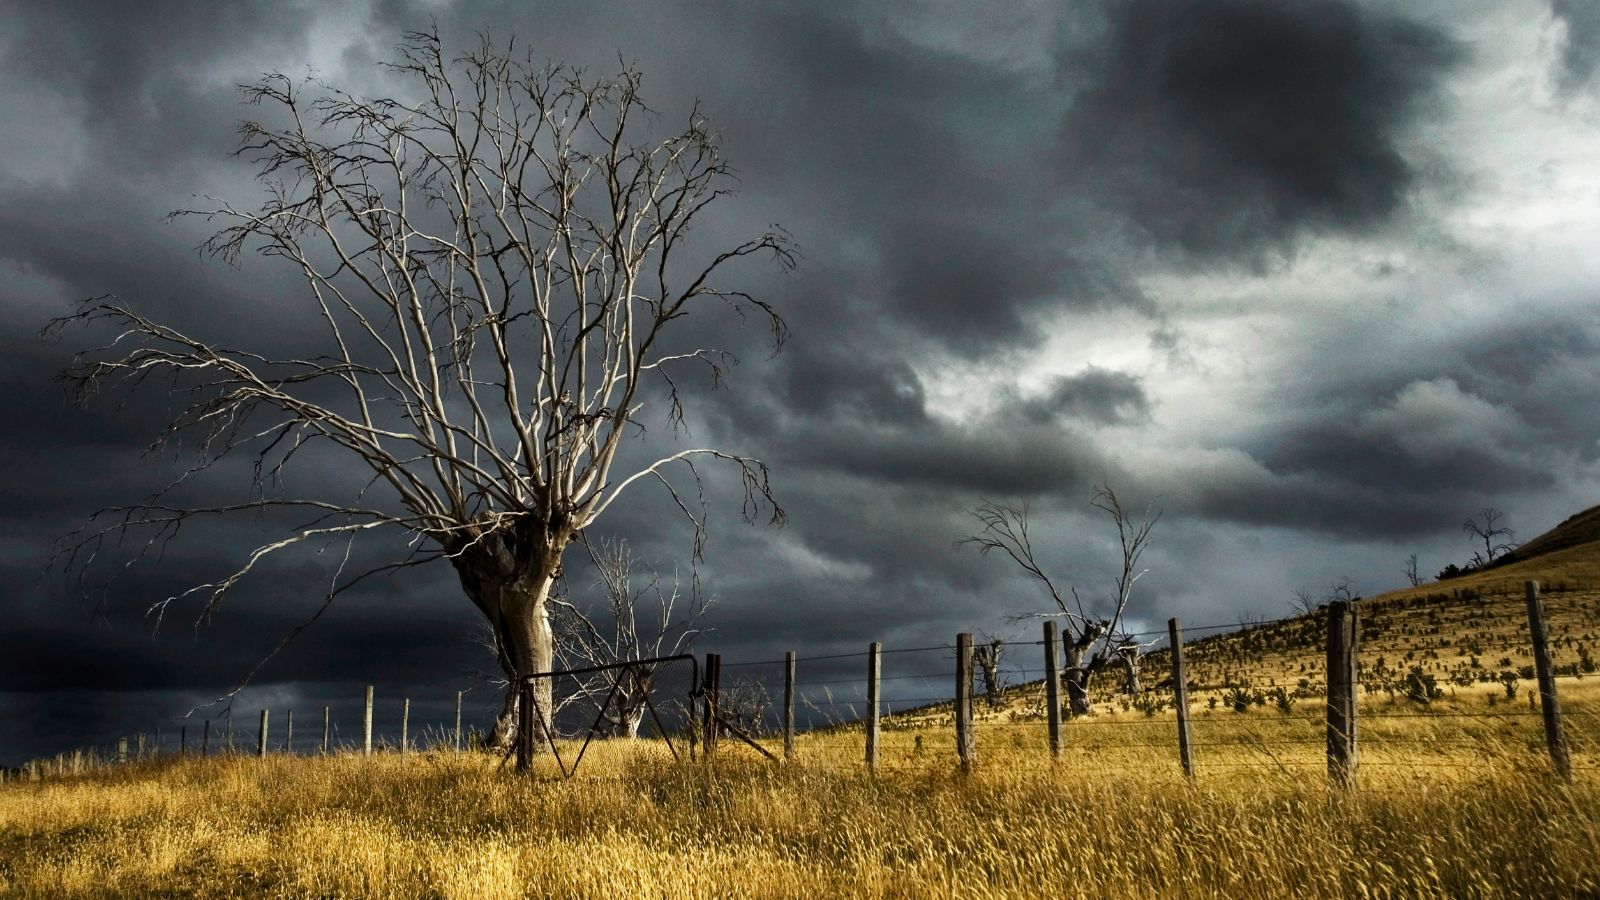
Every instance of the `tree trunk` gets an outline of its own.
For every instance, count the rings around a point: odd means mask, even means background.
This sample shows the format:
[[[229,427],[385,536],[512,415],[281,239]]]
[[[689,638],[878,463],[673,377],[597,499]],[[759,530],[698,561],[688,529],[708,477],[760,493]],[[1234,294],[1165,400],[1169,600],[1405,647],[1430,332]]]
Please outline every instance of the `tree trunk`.
[[[519,688],[526,675],[548,672],[554,668],[554,643],[548,601],[555,579],[560,576],[560,550],[538,541],[541,546],[506,549],[506,541],[491,534],[457,554],[453,561],[464,590],[488,620],[494,635],[497,660],[508,681],[506,694],[489,743],[498,753],[507,753],[517,738],[521,696]],[[535,753],[548,749],[546,735],[552,734],[554,705],[552,678],[536,679],[532,694],[538,731],[532,736]]]
[[[1064,664],[1061,675],[1069,702],[1069,716],[1082,716],[1093,715],[1093,707],[1089,700],[1089,688],[1094,668],[1084,659],[1093,642],[1094,637],[1079,640],[1063,642]]]

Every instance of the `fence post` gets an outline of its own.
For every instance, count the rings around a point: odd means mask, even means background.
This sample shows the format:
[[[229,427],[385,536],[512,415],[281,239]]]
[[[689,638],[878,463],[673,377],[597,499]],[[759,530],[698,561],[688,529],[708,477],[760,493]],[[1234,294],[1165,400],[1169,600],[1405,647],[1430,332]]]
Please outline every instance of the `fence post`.
[[[869,645],[868,658],[867,699],[868,711],[866,725],[865,755],[867,768],[871,771],[875,771],[878,764],[878,751],[880,731],[881,661],[882,642],[873,642]]]
[[[128,740],[126,736],[118,738],[116,762],[120,764],[128,762]]]
[[[1548,635],[1537,581],[1525,581],[1525,589],[1530,635],[1535,663],[1548,750],[1559,775],[1565,780],[1571,780],[1571,765],[1568,745],[1565,738],[1561,711],[1548,644]]]
[[[704,690],[705,696],[704,749],[708,757],[715,752],[719,728],[718,719],[720,712],[719,705],[720,683],[720,654],[707,653]]]
[[[954,709],[958,757],[963,770],[970,770],[974,760],[975,750],[971,688],[973,671],[973,645],[971,633],[958,633],[956,641],[956,681]]]
[[[1169,623],[1169,638],[1172,660],[1172,674],[1178,731],[1178,742],[1181,761],[1185,775],[1192,779],[1194,774],[1191,737],[1187,696],[1187,681],[1181,624],[1178,618],[1170,618]]]
[[[795,717],[794,713],[796,666],[796,651],[787,651],[785,655],[785,679],[783,725],[784,743],[784,756],[786,761],[792,761],[795,757]]]
[[[1357,638],[1357,614],[1348,601],[1333,601],[1328,607],[1327,668],[1327,741],[1329,781],[1338,788],[1353,788],[1358,760],[1355,661]]]
[[[373,685],[367,685],[365,693],[365,703],[363,724],[364,736],[364,755],[370,756],[372,752],[372,737],[374,690]]]
[[[1059,758],[1062,748],[1060,695],[1058,626],[1054,620],[1046,620],[1043,624],[1043,638],[1045,658],[1044,674],[1049,746],[1052,758]]]
[[[263,759],[267,755],[268,743],[268,732],[269,714],[267,709],[263,708],[260,713],[260,720],[258,736],[258,757]]]
[[[226,720],[225,731],[225,742],[226,752],[230,754],[234,751],[233,730],[233,723],[231,709]]]
[[[136,735],[136,750],[135,759],[143,759],[146,755],[146,736],[143,732]]]
[[[323,725],[321,745],[321,751],[322,755],[327,755],[329,751],[331,724],[331,714],[329,705],[324,705]]]
[[[202,757],[209,757],[210,727],[210,723],[208,718],[203,723],[202,750]]]
[[[187,756],[188,751],[187,736],[187,726],[183,724],[180,728],[180,743],[179,756]]]
[[[408,753],[409,702],[409,698],[404,698],[403,702],[401,744],[400,752],[403,756]]]
[[[518,725],[516,739],[516,768],[519,773],[526,773],[531,766],[535,738],[533,733],[536,726],[536,715],[534,709],[534,701],[535,689],[530,679],[522,678],[519,684],[518,717]]]
[[[456,699],[454,741],[454,747],[457,752],[462,751],[462,708],[463,692],[458,690]]]
[[[293,718],[293,710],[291,708],[286,711],[286,735],[285,748],[287,753],[293,755],[293,729],[294,725]]]

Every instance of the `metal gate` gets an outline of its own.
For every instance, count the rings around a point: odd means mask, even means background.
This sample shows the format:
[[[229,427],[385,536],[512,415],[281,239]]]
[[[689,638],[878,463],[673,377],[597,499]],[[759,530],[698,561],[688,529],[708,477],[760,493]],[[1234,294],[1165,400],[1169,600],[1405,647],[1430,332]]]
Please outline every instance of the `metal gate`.
[[[565,778],[574,776],[591,742],[597,737],[637,737],[648,724],[663,741],[676,759],[683,759],[679,744],[684,744],[691,759],[695,752],[695,731],[701,716],[699,701],[704,693],[699,663],[692,654],[679,655],[531,674],[522,678],[517,741],[514,747],[519,771],[527,771],[538,746],[550,751]],[[569,768],[558,746],[558,740],[582,739]]]

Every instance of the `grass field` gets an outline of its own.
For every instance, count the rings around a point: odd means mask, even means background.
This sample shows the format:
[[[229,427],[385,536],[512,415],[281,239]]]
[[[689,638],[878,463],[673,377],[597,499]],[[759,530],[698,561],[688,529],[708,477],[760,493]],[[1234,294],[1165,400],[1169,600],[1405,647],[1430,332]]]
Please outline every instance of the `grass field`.
[[[978,708],[976,765],[969,774],[957,770],[948,704],[885,718],[878,773],[864,771],[862,729],[848,725],[800,735],[796,762],[775,765],[730,738],[712,761],[675,762],[659,741],[597,743],[576,778],[565,780],[547,756],[521,777],[483,754],[443,752],[363,756],[164,758],[0,785],[0,896],[35,897],[1074,897],[1095,898],[1600,897],[1600,673],[1584,662],[1600,633],[1600,543],[1448,582],[1362,601],[1359,776],[1354,792],[1331,791],[1326,776],[1320,618],[1293,619],[1195,641],[1188,648],[1196,776],[1187,780],[1179,767],[1171,705],[1121,698],[1101,686],[1099,714],[1067,723],[1062,757],[1049,755],[1036,684],[1017,686],[999,709]],[[1530,576],[1553,587],[1546,604],[1574,768],[1570,784],[1554,776],[1537,710],[1519,587]],[[1153,681],[1169,661],[1156,652],[1145,666]]]
[[[968,776],[955,770],[947,728],[886,732],[883,772],[862,771],[860,734],[802,736],[797,764],[774,765],[737,746],[724,747],[713,762],[673,763],[661,745],[595,745],[577,779],[561,781],[548,759],[522,778],[478,754],[172,759],[98,770],[88,775],[0,786],[0,895],[27,897],[179,896],[252,897],[815,897],[819,896],[1306,897],[1585,897],[1600,894],[1600,756],[1595,752],[1600,679],[1588,679],[1568,700],[1576,730],[1575,779],[1563,785],[1543,758],[1536,718],[1418,714],[1376,719],[1386,702],[1372,699],[1369,722],[1385,722],[1386,741],[1367,735],[1358,790],[1346,796],[1326,788],[1316,722],[1270,710],[1196,714],[1199,772],[1193,783],[1181,776],[1170,741],[1171,716],[1114,713],[1068,725],[1068,752],[1052,764],[1038,727],[980,727],[978,767]]]

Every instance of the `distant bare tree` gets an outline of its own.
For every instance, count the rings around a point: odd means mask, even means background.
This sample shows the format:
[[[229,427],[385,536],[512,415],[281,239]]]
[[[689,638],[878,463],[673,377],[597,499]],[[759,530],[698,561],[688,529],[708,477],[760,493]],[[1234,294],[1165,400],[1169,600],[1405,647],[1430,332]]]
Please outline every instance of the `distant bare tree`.
[[[1516,547],[1514,541],[1515,533],[1512,529],[1498,524],[1505,514],[1496,507],[1485,507],[1472,517],[1463,522],[1462,529],[1483,545],[1483,551],[1475,551],[1470,565],[1480,569]]]
[[[1072,715],[1093,714],[1088,692],[1095,673],[1117,664],[1125,668],[1125,685],[1137,686],[1142,646],[1122,627],[1135,584],[1147,571],[1138,565],[1162,512],[1150,505],[1136,521],[1109,486],[1097,488],[1089,504],[1111,517],[1117,529],[1121,551],[1121,565],[1112,598],[1093,610],[1086,608],[1075,585],[1062,592],[1038,561],[1029,535],[1028,504],[1012,505],[990,502],[982,504],[972,513],[981,526],[980,532],[958,543],[976,545],[983,556],[997,549],[1043,585],[1057,611],[1045,614],[1063,621],[1063,679]]]
[[[587,538],[579,538],[596,569],[605,600],[604,609],[593,616],[567,597],[552,597],[557,664],[564,669],[604,666],[682,654],[704,630],[701,624],[710,602],[694,588],[686,596],[676,575],[668,586],[657,571],[648,571],[642,585],[635,583],[636,562],[626,540],[601,541],[597,549]],[[637,737],[656,672],[647,665],[595,675],[584,682],[579,693],[602,703],[611,698],[603,716],[607,735],[619,737]]]
[[[1005,688],[1000,675],[1000,665],[1004,655],[1005,643],[1002,639],[985,634],[981,643],[974,648],[974,661],[980,672],[984,682],[986,703],[992,709],[997,709],[1002,705]]]
[[[1406,561],[1404,573],[1409,584],[1414,587],[1419,586],[1422,580],[1419,571],[1419,563],[1417,553],[1411,553]]]
[[[624,438],[650,401],[675,426],[683,419],[673,367],[703,365],[714,380],[724,375],[732,357],[684,336],[677,324],[712,304],[764,322],[780,346],[785,324],[768,302],[722,282],[731,263],[760,254],[786,270],[795,260],[779,229],[714,249],[689,233],[735,185],[716,136],[696,109],[674,135],[652,139],[638,71],[597,79],[483,42],[465,56],[448,57],[436,33],[412,33],[388,68],[410,83],[406,99],[370,99],[272,74],[244,90],[251,103],[270,108],[274,124],[246,123],[239,154],[255,162],[266,197],[258,209],[217,201],[208,209],[178,212],[224,223],[205,248],[230,263],[249,250],[283,261],[305,279],[307,308],[324,329],[315,344],[284,358],[221,344],[198,331],[155,320],[123,300],[99,297],[51,326],[92,325],[112,335],[106,346],[80,354],[64,376],[83,399],[109,381],[168,378],[181,408],[160,439],[192,438],[201,461],[153,499],[103,512],[63,543],[61,558],[69,569],[87,564],[112,536],[143,529],[155,549],[186,523],[227,513],[279,510],[301,518],[280,538],[255,547],[233,572],[178,596],[203,595],[202,621],[210,618],[233,587],[266,557],[287,547],[388,528],[409,536],[418,554],[389,568],[444,558],[493,630],[497,660],[508,680],[551,669],[555,654],[550,597],[568,547],[636,484],[657,482],[693,524],[699,553],[706,509],[696,460],[721,460],[742,477],[745,517],[782,521],[762,462],[703,446],[624,464]],[[185,479],[228,456],[248,458],[256,471],[251,500],[192,508],[168,498]],[[317,444],[369,469],[370,481],[307,497],[278,496],[279,476],[291,462],[327,463],[303,450]],[[508,748],[516,729],[518,693],[508,690],[495,733],[496,747]],[[547,683],[533,694],[547,723],[551,704]],[[359,575],[329,590],[329,603]],[[667,479],[681,471],[693,488]],[[176,596],[153,605],[158,617]]]
[[[1291,602],[1291,608],[1300,615],[1309,615],[1315,613],[1325,605],[1325,601],[1320,601],[1314,598],[1309,590],[1302,588],[1294,590]]]

